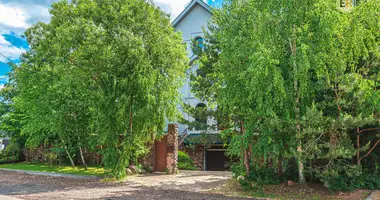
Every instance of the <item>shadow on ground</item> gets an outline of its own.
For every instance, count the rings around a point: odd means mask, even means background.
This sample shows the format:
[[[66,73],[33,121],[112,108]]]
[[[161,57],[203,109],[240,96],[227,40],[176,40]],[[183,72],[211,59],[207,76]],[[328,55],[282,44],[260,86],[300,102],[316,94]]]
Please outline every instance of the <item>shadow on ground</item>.
[[[98,200],[104,199],[109,200],[117,200],[121,199],[136,200],[143,200],[147,199],[152,200],[208,200],[225,200],[229,199],[234,200],[242,200],[247,198],[225,196],[220,194],[213,194],[194,192],[190,191],[174,190],[152,190],[148,188],[144,188],[138,191],[126,192],[128,191],[120,192],[116,192],[112,194],[112,197],[98,198]]]
[[[0,178],[0,195],[8,195],[23,199],[80,199],[130,199],[134,200],[147,199],[157,200],[198,199],[222,199],[246,199],[225,196],[220,194],[215,194],[209,191],[224,184],[229,178],[229,174],[220,175],[211,173],[184,172],[183,174],[176,176],[151,175],[139,177],[134,177],[122,183],[106,183],[95,180],[90,180],[56,177],[42,176],[19,173],[11,172],[2,172]]]

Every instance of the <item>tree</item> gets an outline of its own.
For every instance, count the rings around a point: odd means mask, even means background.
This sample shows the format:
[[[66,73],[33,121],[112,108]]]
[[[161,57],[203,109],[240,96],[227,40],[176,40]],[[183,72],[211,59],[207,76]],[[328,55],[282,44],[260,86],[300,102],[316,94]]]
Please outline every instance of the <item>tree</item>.
[[[240,157],[245,168],[245,173],[248,177],[252,167],[262,167],[273,168],[277,164],[279,173],[282,171],[283,160],[289,161],[296,159],[298,167],[298,178],[301,183],[305,182],[305,167],[313,168],[306,162],[315,159],[322,159],[330,164],[338,160],[347,160],[355,152],[350,133],[358,126],[365,130],[372,130],[377,127],[379,102],[378,86],[379,29],[379,25],[375,20],[379,14],[379,1],[363,1],[351,11],[342,10],[336,6],[336,1],[265,1],[257,0],[237,1],[227,1],[222,9],[216,10],[213,19],[214,26],[206,36],[206,40],[213,41],[206,45],[204,53],[201,57],[201,68],[207,75],[194,78],[193,88],[200,97],[211,98],[225,116],[230,116],[232,122],[224,133],[232,136],[229,152]],[[368,148],[369,154],[378,143],[375,139],[372,148]],[[357,152],[365,150],[358,145]],[[315,114],[315,121],[309,120]],[[318,145],[312,145],[317,141]]]
[[[20,148],[24,148],[26,138],[20,134],[21,130],[22,124],[23,113],[17,108],[12,100],[17,94],[17,89],[16,85],[11,82],[5,85],[0,92],[1,99],[0,104],[0,129],[5,135],[11,139],[13,143],[17,143]],[[10,63],[11,68],[16,66]]]
[[[141,0],[101,0],[77,0],[70,3],[63,1],[53,4],[51,12],[52,16],[50,23],[38,23],[28,30],[26,34],[31,49],[22,58],[21,66],[15,70],[15,81],[20,89],[19,102],[28,117],[23,130],[40,139],[58,137],[69,158],[76,148],[89,145],[103,154],[103,163],[110,175],[119,178],[125,177],[125,167],[145,151],[145,142],[152,140],[151,136],[164,129],[165,119],[172,120],[177,116],[176,106],[180,97],[178,90],[182,82],[187,65],[187,58],[180,34],[175,32],[171,26],[169,16],[149,1]],[[85,142],[91,140],[91,145]]]

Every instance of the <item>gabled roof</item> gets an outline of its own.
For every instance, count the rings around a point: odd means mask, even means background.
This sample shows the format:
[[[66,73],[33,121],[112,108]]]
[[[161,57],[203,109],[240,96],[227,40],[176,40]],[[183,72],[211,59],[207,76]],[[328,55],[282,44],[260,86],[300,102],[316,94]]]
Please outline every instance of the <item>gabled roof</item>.
[[[179,15],[172,23],[172,26],[175,27],[189,14],[196,5],[199,5],[206,9],[208,12],[212,13],[211,7],[202,0],[192,0],[190,3]]]

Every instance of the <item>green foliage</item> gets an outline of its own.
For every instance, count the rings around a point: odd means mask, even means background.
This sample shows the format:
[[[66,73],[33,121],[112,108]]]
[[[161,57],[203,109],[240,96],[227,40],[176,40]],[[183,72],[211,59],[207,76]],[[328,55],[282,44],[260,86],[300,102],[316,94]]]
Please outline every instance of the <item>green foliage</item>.
[[[185,170],[196,170],[196,166],[195,166],[193,161],[186,153],[182,151],[178,151],[178,169]]]
[[[262,167],[260,168],[254,169],[250,171],[250,173],[248,177],[249,180],[251,180],[260,185],[271,184],[277,184],[286,179],[283,179],[279,178],[277,170],[269,167]]]
[[[350,191],[356,189],[365,189],[376,190],[380,188],[380,175],[372,172],[370,173],[366,171],[364,173],[361,166],[347,166],[343,165],[343,166],[336,165],[334,167],[319,174],[321,180],[330,190],[337,191]]]
[[[5,136],[12,139],[12,142],[17,143],[22,150],[25,146],[26,137],[23,135],[21,135],[22,119],[24,116],[20,109],[16,107],[12,99],[18,94],[16,85],[13,82],[5,83],[5,87],[1,89],[0,94],[1,98],[0,103],[0,129]],[[16,65],[12,63],[9,63],[12,69],[15,69]]]
[[[228,154],[239,158],[240,173],[247,176],[244,171],[251,170],[254,179],[265,183],[280,179],[270,175],[270,168],[278,166],[277,172],[287,171],[289,161],[297,161],[300,182],[304,179],[305,170],[313,177],[315,173],[326,175],[320,180],[336,180],[338,186],[343,181],[341,189],[351,189],[353,184],[338,176],[356,178],[363,175],[347,174],[343,176],[343,171],[335,172],[335,163],[349,163],[346,173],[355,164],[370,169],[375,167],[378,162],[378,152],[380,121],[380,78],[380,27],[377,19],[380,14],[380,1],[363,1],[350,11],[344,11],[338,8],[334,0],[323,0],[289,1],[237,0],[226,2],[224,7],[215,11],[213,22],[205,36],[207,41],[203,51],[196,51],[200,57],[200,75],[192,77],[193,91],[199,99],[204,99],[217,106],[224,126],[223,137],[230,140],[228,147]]]
[[[380,188],[380,175],[372,172],[367,172],[367,171],[363,173],[360,179],[360,188],[364,189],[375,190],[379,190]]]
[[[50,12],[52,16],[49,23],[39,22],[27,30],[25,34],[31,49],[22,56],[21,64],[13,69],[10,77],[15,84],[18,93],[12,99],[14,107],[23,114],[20,134],[26,136],[28,146],[38,146],[42,143],[53,143],[62,148],[74,166],[74,157],[79,149],[87,149],[101,153],[103,157],[103,163],[109,175],[118,179],[125,177],[125,169],[128,164],[134,162],[147,151],[145,144],[155,138],[155,134],[163,130],[166,120],[174,120],[178,114],[176,106],[180,99],[179,91],[187,66],[187,55],[182,43],[181,34],[174,31],[166,14],[148,0],[108,0],[104,1],[90,0],[77,0],[72,2],[62,1],[53,4]]]
[[[10,142],[10,143],[6,148],[3,153],[4,159],[5,160],[9,162],[15,162],[19,160],[21,152],[21,150],[18,144],[14,142]]]
[[[0,151],[0,164],[4,163],[8,162],[7,161],[3,152],[4,151]]]
[[[52,151],[47,151],[49,152],[46,152],[43,154],[44,160],[48,162],[50,166],[51,166],[57,162],[58,158],[58,157],[57,153],[56,153]]]
[[[242,180],[238,180],[238,181],[241,186],[243,190],[251,190],[253,189],[252,184],[252,182],[246,179],[240,179]]]
[[[237,163],[231,166],[231,170],[233,174],[233,177],[236,178],[241,175],[245,177],[245,181],[239,181],[244,184],[243,185],[248,183],[253,183],[257,186],[260,186],[270,184],[278,184],[287,180],[287,176],[283,175],[285,176],[280,177],[278,176],[278,172],[276,168],[268,166],[252,167],[249,175],[248,176],[245,174],[245,170],[243,165]],[[294,173],[293,175],[289,177],[294,177]]]

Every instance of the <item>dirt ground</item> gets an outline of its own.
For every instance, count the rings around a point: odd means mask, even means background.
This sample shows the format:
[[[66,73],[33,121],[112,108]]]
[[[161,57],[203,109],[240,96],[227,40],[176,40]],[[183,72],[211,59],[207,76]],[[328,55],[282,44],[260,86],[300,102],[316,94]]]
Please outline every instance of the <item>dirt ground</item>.
[[[248,199],[240,196],[255,197],[260,197],[260,199],[321,199],[325,200],[332,199],[345,199],[353,200],[366,199],[372,191],[361,190],[344,193],[340,192],[334,193],[327,190],[321,185],[312,184],[288,186],[286,183],[277,185],[269,185],[253,191],[243,191],[238,183],[232,180],[229,172],[213,172],[191,171],[183,171],[178,175],[151,174],[134,176],[122,182],[117,183],[113,183],[92,179],[82,179],[66,177],[56,177],[26,174],[17,172],[0,171],[0,200],[9,200],[28,199],[35,200],[39,199],[70,200],[100,199],[111,200],[125,199],[132,200],[214,200],[225,200],[229,199],[233,200]],[[380,192],[374,194],[371,200],[380,200]]]
[[[293,199],[312,200],[365,200],[372,192],[368,190],[358,190],[350,192],[333,192],[328,190],[324,188],[322,184],[302,184],[304,185],[297,184],[289,186],[287,183],[278,184],[274,185],[256,186],[253,190],[248,191],[244,191],[239,183],[235,180],[230,179],[228,182],[221,187],[215,190],[214,192],[219,193],[226,195],[233,196],[249,196],[258,197],[266,199],[288,199],[295,200]],[[380,191],[378,192],[373,192],[372,199],[369,200],[380,200]]]
[[[109,200],[120,199],[143,200],[147,199],[156,200],[175,200],[179,199],[184,200],[194,200],[245,199],[247,198],[230,197],[222,194],[217,194],[211,191],[216,190],[226,184],[230,178],[230,172],[205,172],[183,171],[178,175],[172,175],[156,174],[132,177],[125,181],[120,183],[108,183],[97,180],[77,179],[62,177],[52,177],[12,172],[0,171],[0,195],[4,195],[21,199],[53,199],[57,200],[84,199],[105,199]]]

